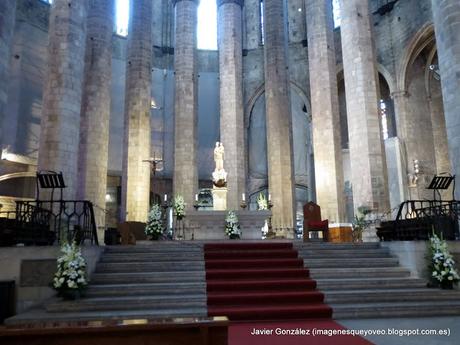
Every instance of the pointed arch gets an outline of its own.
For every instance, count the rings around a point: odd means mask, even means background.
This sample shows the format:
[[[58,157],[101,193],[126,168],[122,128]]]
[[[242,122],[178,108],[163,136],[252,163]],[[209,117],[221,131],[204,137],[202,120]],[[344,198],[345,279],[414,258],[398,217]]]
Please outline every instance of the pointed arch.
[[[406,48],[404,53],[399,63],[399,66],[397,74],[397,91],[407,91],[408,83],[408,70],[409,68],[420,53],[431,43],[435,40],[434,24],[431,22],[426,22],[420,29],[413,37]]]

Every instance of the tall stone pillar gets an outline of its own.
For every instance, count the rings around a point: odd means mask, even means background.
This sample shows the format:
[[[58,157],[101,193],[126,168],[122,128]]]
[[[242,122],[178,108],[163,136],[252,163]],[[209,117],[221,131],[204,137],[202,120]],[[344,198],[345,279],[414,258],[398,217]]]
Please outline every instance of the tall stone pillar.
[[[128,46],[126,72],[125,108],[124,127],[124,141],[122,185],[122,217],[127,221],[136,221],[145,222],[148,216],[150,193],[150,176],[151,168],[149,163],[144,161],[149,159],[151,154],[151,133],[150,122],[151,100],[151,88],[152,80],[151,76],[152,54],[152,0],[138,0],[131,3],[132,14],[131,23],[128,36]]]
[[[295,223],[294,196],[294,174],[293,163],[291,110],[289,86],[289,77],[287,65],[287,50],[286,21],[287,15],[285,10],[284,1],[276,0],[265,0],[264,13],[265,23],[264,28],[265,46],[264,44],[265,66],[266,125],[267,129],[267,151],[269,182],[269,188],[274,206],[272,210],[273,214],[272,223],[274,229],[286,231],[286,235],[291,236]]]
[[[432,6],[439,63],[443,98],[449,151],[453,174],[460,176],[460,75],[460,37],[459,33],[460,11],[460,2],[457,0],[432,0]],[[457,188],[456,194],[456,198],[460,199],[460,189]]]
[[[242,57],[242,12],[243,0],[217,0],[218,8],[218,38],[220,83],[220,136],[225,149],[224,168],[228,174],[227,183],[227,209],[239,210],[241,196],[245,191],[246,176],[245,171],[245,156],[243,96],[243,87],[242,76],[243,72]]]
[[[16,7],[16,0],[4,0],[0,2],[0,146],[3,142],[3,122],[6,115],[7,98],[8,90],[8,73],[12,40],[14,31]]]
[[[93,0],[90,4],[88,16],[85,65],[85,79],[84,84],[80,127],[79,178],[78,194],[80,199],[89,200],[93,202],[97,227],[103,229],[105,223],[105,200],[107,185],[107,177],[110,107],[111,95],[111,80],[112,42],[114,15],[114,0]]]
[[[385,212],[389,210],[389,204],[385,152],[383,144],[380,117],[378,106],[379,89],[375,49],[373,44],[371,16],[369,10],[369,0],[340,0],[342,21],[341,26],[342,46],[348,122],[353,196],[355,210],[361,206],[366,206],[377,212]]]
[[[196,50],[197,10],[198,0],[174,0],[176,15],[175,46],[174,55],[175,81],[175,135],[174,168],[173,186],[174,194],[183,196],[188,208],[191,209],[194,203],[194,196],[198,191],[197,148],[198,144],[197,135],[197,98],[198,92],[197,87]]]
[[[335,50],[333,32],[333,25],[332,2],[321,0],[307,0],[306,4],[310,82],[312,117],[313,141],[315,164],[316,194],[317,202],[321,207],[322,216],[332,221],[339,222],[344,221],[345,215],[344,186],[339,113]]]
[[[80,118],[84,72],[86,37],[86,28],[88,1],[55,0],[51,7],[49,30],[48,57],[48,67],[45,79],[38,164],[40,170],[62,171],[67,187],[64,191],[64,199],[76,199],[77,177],[79,172],[78,161]]]

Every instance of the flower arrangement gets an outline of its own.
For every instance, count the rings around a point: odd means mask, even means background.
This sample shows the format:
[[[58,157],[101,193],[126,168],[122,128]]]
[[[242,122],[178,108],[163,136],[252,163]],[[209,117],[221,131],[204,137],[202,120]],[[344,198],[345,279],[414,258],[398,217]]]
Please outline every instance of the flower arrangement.
[[[153,205],[149,213],[145,230],[146,235],[151,237],[151,239],[156,240],[157,240],[164,230],[162,213],[161,209],[159,205],[155,204],[156,205]]]
[[[435,283],[443,288],[452,288],[453,284],[458,282],[460,278],[458,273],[455,267],[455,263],[451,255],[448,250],[446,241],[436,235],[433,230],[432,236],[430,238],[430,250],[431,254],[430,269],[432,282]]]
[[[172,207],[173,205],[174,214],[176,215],[177,219],[182,219],[184,216],[185,218],[185,207],[186,205],[183,196],[179,195],[176,195],[174,198]]]
[[[74,242],[71,244],[63,244],[60,251],[64,254],[57,259],[57,271],[55,274],[52,284],[54,289],[58,291],[59,295],[68,299],[74,299],[78,297],[86,287],[88,283],[88,280],[86,276],[86,263],[84,258],[82,255],[80,247]]]
[[[259,210],[267,210],[268,208],[268,203],[266,198],[264,194],[263,193],[259,193],[257,200],[258,211]]]
[[[235,212],[236,211],[229,211],[226,217],[225,221],[226,223],[225,228],[225,232],[227,236],[231,239],[239,239],[241,235],[241,231],[238,218]]]

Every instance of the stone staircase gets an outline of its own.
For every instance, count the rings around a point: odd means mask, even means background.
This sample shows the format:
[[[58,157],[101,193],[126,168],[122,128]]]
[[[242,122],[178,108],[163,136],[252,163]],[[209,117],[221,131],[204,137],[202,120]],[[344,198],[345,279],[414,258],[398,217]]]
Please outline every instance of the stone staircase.
[[[397,317],[410,317],[460,315],[460,291],[452,291],[426,288],[426,281],[411,277],[410,271],[400,266],[398,260],[391,256],[387,248],[382,248],[379,243],[347,244],[317,243],[294,243],[299,254],[304,260],[304,266],[310,269],[310,276],[317,281],[317,288],[325,294],[325,300],[333,309],[333,315],[334,319],[359,318]]]
[[[70,318],[77,317],[86,319],[112,317],[172,318],[177,317],[207,317],[205,272],[202,245],[191,242],[158,242],[146,245],[128,246],[108,246],[101,258],[91,278],[91,282],[86,292],[86,298],[74,301],[63,301],[57,300],[46,305],[47,318]]]
[[[207,317],[207,301],[203,242],[193,241],[170,242],[163,241],[135,246],[107,246],[92,276],[85,298],[75,301],[63,301],[59,298],[54,298],[41,309],[30,311],[7,320],[7,324],[21,324],[39,321],[70,321],[131,318],[144,318]],[[451,291],[436,289],[428,289],[424,280],[411,277],[408,270],[400,266],[397,259],[391,256],[387,248],[382,248],[379,243],[345,244],[294,242],[294,246],[310,272],[310,276],[317,281],[317,289],[325,294],[325,302],[333,308],[333,317],[337,319],[391,317],[406,317],[460,315],[460,290]],[[294,250],[286,259],[296,258]]]

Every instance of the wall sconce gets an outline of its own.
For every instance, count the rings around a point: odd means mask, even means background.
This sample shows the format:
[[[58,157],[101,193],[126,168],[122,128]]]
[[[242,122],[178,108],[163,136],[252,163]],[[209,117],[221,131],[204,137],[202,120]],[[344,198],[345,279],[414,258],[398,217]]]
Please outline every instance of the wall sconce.
[[[158,106],[154,98],[152,96],[151,101],[151,109],[161,110],[162,108],[163,107]]]
[[[433,72],[433,76],[437,81],[441,80],[440,72],[439,67],[440,66],[436,65],[433,64],[429,66],[429,69]]]

